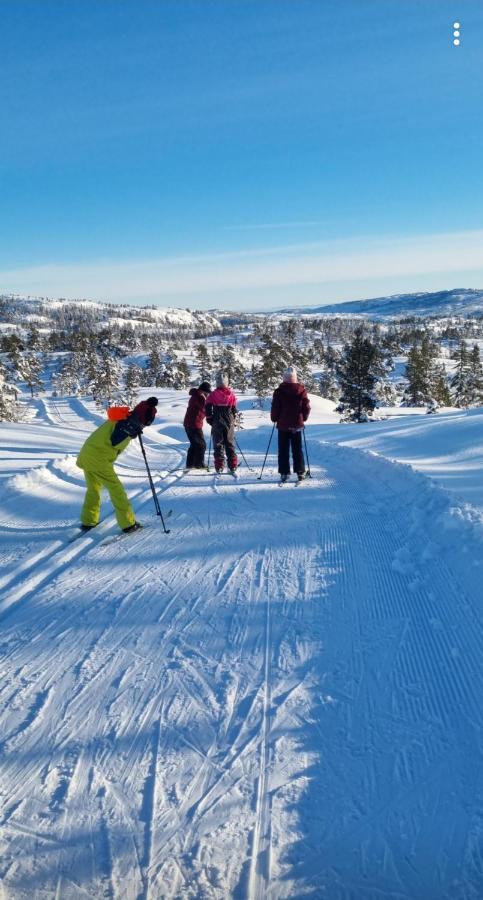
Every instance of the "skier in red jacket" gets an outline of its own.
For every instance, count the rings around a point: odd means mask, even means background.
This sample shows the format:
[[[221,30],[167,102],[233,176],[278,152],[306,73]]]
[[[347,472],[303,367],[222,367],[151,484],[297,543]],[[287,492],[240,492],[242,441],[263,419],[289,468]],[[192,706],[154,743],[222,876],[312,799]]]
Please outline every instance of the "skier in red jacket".
[[[203,381],[198,388],[192,388],[189,392],[190,399],[188,405],[183,424],[190,443],[187,454],[186,469],[190,468],[201,469],[205,468],[204,457],[206,449],[206,444],[202,429],[205,413],[206,398],[211,391],[211,386],[207,381]]]
[[[305,478],[305,464],[302,446],[302,432],[310,411],[310,404],[306,389],[303,384],[297,382],[297,372],[293,366],[289,366],[283,375],[283,383],[274,391],[271,409],[271,420],[277,424],[278,436],[278,469],[282,483],[286,481],[290,474],[290,463],[289,452],[292,448],[293,468],[300,482]]]

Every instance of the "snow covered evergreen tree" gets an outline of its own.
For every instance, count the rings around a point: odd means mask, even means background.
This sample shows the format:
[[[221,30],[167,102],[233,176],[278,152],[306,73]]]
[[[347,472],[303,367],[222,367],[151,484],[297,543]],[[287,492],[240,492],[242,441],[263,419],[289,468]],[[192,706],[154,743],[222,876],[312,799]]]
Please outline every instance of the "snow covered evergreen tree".
[[[19,408],[17,402],[17,393],[15,387],[9,382],[6,370],[0,361],[0,421],[18,421],[19,417]]]
[[[232,387],[241,391],[247,390],[247,374],[245,368],[234,350],[233,345],[225,345],[216,358],[216,367],[218,371],[225,372]]]
[[[322,397],[326,398],[335,402],[339,399],[340,393],[340,385],[336,378],[334,371],[328,369],[320,374],[318,381],[318,391]]]
[[[398,399],[398,394],[394,385],[386,378],[380,378],[376,383],[374,389],[374,394],[377,406],[381,406],[392,407],[397,405]]]
[[[147,370],[146,368],[145,383],[148,385],[154,385],[157,387],[165,385],[164,366],[160,354],[157,348],[153,348],[149,356]]]
[[[213,366],[211,358],[206,344],[201,343],[197,345],[195,354],[196,358],[196,362],[199,369],[199,374],[200,382],[206,380],[210,381]]]
[[[367,416],[374,410],[376,403],[374,388],[381,371],[381,358],[378,349],[364,334],[363,326],[358,326],[355,330],[352,342],[345,345],[339,364],[339,378],[342,390],[339,409],[343,414],[343,420],[361,422],[367,420]]]
[[[136,404],[139,388],[142,383],[143,375],[144,373],[140,366],[132,363],[127,368],[125,379],[125,393],[128,405],[132,407]]]
[[[61,396],[70,395],[76,395],[80,392],[82,384],[82,371],[81,362],[77,354],[70,353],[57,373],[53,376],[52,381],[54,390]]]
[[[31,351],[37,351],[42,349],[42,338],[40,333],[37,327],[33,324],[30,328],[27,334],[26,341],[27,348]]]
[[[456,366],[454,374],[451,380],[451,385],[455,405],[464,408],[470,405],[470,357],[466,342],[461,339],[459,345],[453,357],[456,362]]]
[[[465,407],[472,406],[480,406],[483,402],[483,373],[480,355],[480,347],[475,343],[470,351],[465,341],[461,340],[453,358],[456,362],[456,368],[451,383],[454,401],[457,406]]]
[[[415,342],[409,351],[406,366],[406,376],[408,380],[408,385],[404,395],[404,405],[419,406],[430,405],[432,409],[440,404],[451,405],[451,398],[447,388],[445,370],[439,358],[439,349],[429,334],[424,334],[421,340],[420,346]]]
[[[468,402],[470,406],[478,406],[483,405],[483,369],[480,354],[479,346],[475,344],[469,354],[469,368],[467,392]]]
[[[123,372],[121,363],[116,358],[111,355],[106,348],[101,353],[97,373],[90,385],[90,392],[94,398],[98,406],[111,405],[119,400],[122,393],[121,385]]]
[[[184,358],[183,358],[177,362],[175,375],[174,376],[174,385],[178,390],[187,388],[189,386],[191,378],[191,373],[188,364]]]
[[[35,392],[43,387],[41,376],[43,368],[42,360],[38,354],[31,352],[25,352],[19,355],[17,366],[18,377],[26,383],[30,390],[32,399]]]

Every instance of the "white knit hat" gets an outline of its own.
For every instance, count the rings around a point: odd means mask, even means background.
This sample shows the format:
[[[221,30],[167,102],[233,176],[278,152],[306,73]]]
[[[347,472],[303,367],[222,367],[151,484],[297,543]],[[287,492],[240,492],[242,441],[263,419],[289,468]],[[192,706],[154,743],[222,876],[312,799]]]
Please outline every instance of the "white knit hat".
[[[297,383],[297,373],[296,368],[292,366],[288,366],[286,370],[284,371],[283,376],[283,382],[293,383]]]

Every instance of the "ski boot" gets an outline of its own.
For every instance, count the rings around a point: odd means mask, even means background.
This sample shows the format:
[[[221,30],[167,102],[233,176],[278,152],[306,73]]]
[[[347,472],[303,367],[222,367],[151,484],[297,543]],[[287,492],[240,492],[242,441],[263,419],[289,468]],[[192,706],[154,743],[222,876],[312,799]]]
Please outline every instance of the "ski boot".
[[[143,526],[138,522],[135,522],[134,524],[123,529],[123,533],[128,534],[136,532],[138,530],[142,529]]]

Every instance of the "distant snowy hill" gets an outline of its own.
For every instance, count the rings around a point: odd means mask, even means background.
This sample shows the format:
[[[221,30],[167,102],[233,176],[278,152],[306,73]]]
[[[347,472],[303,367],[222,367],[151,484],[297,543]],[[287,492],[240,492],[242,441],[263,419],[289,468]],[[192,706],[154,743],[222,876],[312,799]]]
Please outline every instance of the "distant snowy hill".
[[[454,289],[446,291],[403,294],[364,300],[347,302],[322,306],[282,310],[282,312],[297,314],[317,314],[326,315],[333,314],[356,315],[364,315],[376,317],[427,316],[462,316],[483,315],[483,290],[465,289]]]
[[[142,307],[93,301],[81,299],[72,300],[0,294],[0,329],[36,325],[39,329],[52,327],[76,310],[100,325],[119,325],[124,324],[161,327],[206,335],[213,334],[259,320],[266,315],[270,317],[297,315],[354,315],[385,319],[412,316],[483,316],[483,290],[462,289],[438,292],[407,294],[312,307],[286,308],[268,313],[261,311],[252,314],[217,309],[193,310],[182,308],[147,306]]]
[[[89,316],[94,317],[99,324],[122,324],[128,322],[133,325],[154,326],[185,330],[194,332],[201,331],[207,334],[221,332],[223,316],[218,317],[214,311],[195,311],[179,308],[145,306],[140,307],[83,300],[54,299],[42,297],[27,297],[8,294],[2,294],[0,298],[0,321],[20,325],[26,324],[30,325],[35,324],[39,327],[47,327],[64,314],[73,309],[82,310]]]

